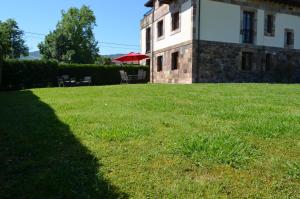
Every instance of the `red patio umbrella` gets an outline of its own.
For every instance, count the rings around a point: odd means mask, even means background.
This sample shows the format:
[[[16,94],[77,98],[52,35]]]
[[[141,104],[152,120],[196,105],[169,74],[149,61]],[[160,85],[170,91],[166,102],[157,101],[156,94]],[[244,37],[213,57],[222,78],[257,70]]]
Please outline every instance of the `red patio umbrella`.
[[[144,60],[144,59],[149,58],[147,55],[145,55],[138,53],[136,53],[132,52],[128,54],[115,59],[114,60],[121,62],[132,62]]]

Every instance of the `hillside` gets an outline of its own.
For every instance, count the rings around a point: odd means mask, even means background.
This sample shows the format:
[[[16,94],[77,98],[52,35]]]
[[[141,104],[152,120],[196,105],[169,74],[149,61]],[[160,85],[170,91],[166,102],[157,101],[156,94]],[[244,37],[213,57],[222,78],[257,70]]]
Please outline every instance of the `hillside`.
[[[30,51],[29,56],[23,57],[25,56],[21,56],[20,60],[40,60],[41,59],[41,55],[39,51],[34,51],[32,52],[31,53]]]

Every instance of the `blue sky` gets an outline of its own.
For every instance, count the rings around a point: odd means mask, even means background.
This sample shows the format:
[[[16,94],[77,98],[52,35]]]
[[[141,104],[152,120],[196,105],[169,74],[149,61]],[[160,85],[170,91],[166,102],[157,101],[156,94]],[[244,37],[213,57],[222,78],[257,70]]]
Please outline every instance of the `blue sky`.
[[[139,23],[144,14],[148,9],[143,6],[146,0],[131,0],[127,1],[123,0],[71,0],[1,0],[0,15],[0,20],[2,21],[11,18],[15,19],[18,23],[21,29],[27,32],[25,36],[26,42],[31,51],[38,50],[37,44],[42,41],[44,37],[43,34],[47,34],[51,30],[55,29],[57,23],[61,17],[61,10],[66,10],[71,7],[80,7],[83,5],[88,5],[95,13],[97,20],[97,26],[94,31],[96,39],[100,42],[106,42],[99,44],[101,54],[127,53],[133,51],[139,51],[140,37],[140,30]],[[136,45],[138,46],[133,46],[109,44],[110,43],[114,43]],[[37,34],[30,34],[32,33],[39,33]]]

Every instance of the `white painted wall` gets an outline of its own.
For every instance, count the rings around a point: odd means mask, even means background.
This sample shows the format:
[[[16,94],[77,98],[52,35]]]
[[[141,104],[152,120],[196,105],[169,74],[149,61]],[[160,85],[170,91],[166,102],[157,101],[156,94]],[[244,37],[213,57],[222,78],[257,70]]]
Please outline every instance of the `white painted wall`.
[[[280,13],[276,14],[275,31],[275,35],[274,37],[270,37],[264,36],[264,27],[263,23],[264,19],[264,15],[257,19],[262,23],[259,28],[258,36],[260,37],[257,44],[260,45],[275,47],[279,47],[283,48],[284,47],[285,29],[293,29],[294,31],[294,37],[295,41],[294,46],[295,49],[300,49],[300,17],[291,15],[283,14],[278,14]],[[264,13],[263,9],[260,12]]]
[[[201,0],[200,23],[200,36],[201,40],[214,41],[222,42],[239,43],[240,41],[240,6],[235,5],[227,3],[223,3],[209,0]]]
[[[201,40],[222,42],[235,43],[240,43],[241,6],[209,0],[201,0],[200,36]],[[294,29],[295,49],[300,49],[300,17],[291,15],[276,13],[275,32],[275,36],[273,37],[264,36],[264,24],[265,10],[257,9],[257,39],[256,44],[262,46],[277,47],[284,48],[284,39],[285,29]],[[160,40],[157,40],[157,33],[156,26],[157,20],[154,24],[154,51],[155,51],[188,41],[192,40],[192,12],[191,0],[190,0],[181,6],[181,31],[176,34],[171,34],[171,12],[164,16],[164,39]],[[144,54],[146,49],[145,43],[146,28],[141,31],[141,50]]]
[[[257,31],[256,44],[259,45],[263,45],[264,43],[264,37],[265,39],[264,32],[264,25],[265,21],[264,17],[265,12],[262,10],[258,9],[256,13],[257,15]],[[275,27],[276,29],[276,26]]]
[[[160,19],[159,20],[155,22],[154,29],[154,38],[155,36],[154,45],[154,51],[155,51],[172,46],[178,44],[192,40],[192,11],[191,0],[188,0],[186,3],[182,4],[180,14],[181,19],[180,23],[180,28],[181,28],[180,32],[173,34],[172,35],[171,26],[171,13],[169,13],[163,17],[164,21],[164,39],[158,40],[157,39],[157,23]]]
[[[201,0],[201,12],[200,19],[201,23],[200,28],[200,36],[201,40],[222,42],[235,43],[240,43],[240,38],[241,8],[239,5],[235,5],[227,3],[218,2],[210,0]],[[300,49],[300,17],[292,15],[282,14],[276,14],[275,30],[275,37],[264,36],[264,23],[265,11],[258,8],[257,13],[257,39],[256,43],[257,45],[273,47],[284,47],[284,39],[285,29],[294,29],[295,46],[294,44],[295,49]]]

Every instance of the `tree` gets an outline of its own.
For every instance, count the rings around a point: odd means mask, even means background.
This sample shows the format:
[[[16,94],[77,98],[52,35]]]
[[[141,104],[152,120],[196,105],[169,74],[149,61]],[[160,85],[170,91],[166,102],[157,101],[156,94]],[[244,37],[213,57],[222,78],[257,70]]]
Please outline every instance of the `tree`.
[[[98,45],[94,37],[93,30],[96,25],[96,19],[93,12],[90,8],[86,6],[82,6],[80,9],[76,8],[71,8],[66,12],[62,11],[62,19],[58,23],[55,30],[51,32],[45,37],[45,41],[39,44],[39,48],[42,55],[43,59],[61,62],[72,63],[94,63],[98,55],[99,50]]]
[[[16,21],[12,19],[9,19],[4,22],[0,22],[0,85],[1,87],[2,73],[2,68],[3,60],[6,59],[13,59],[20,58],[21,55],[27,56],[29,53],[28,47],[25,44],[25,40],[23,39],[24,33],[19,27]]]
[[[2,24],[0,20],[0,87],[1,89],[2,77],[2,65],[4,57],[8,54],[9,50],[9,42],[10,44],[9,40],[8,33],[6,29],[1,28],[1,24]]]
[[[106,65],[111,65],[112,63],[112,62],[111,58],[107,57],[104,57],[99,55],[96,59],[95,64]]]
[[[9,54],[10,50],[10,42],[11,44],[9,37],[8,31],[7,28],[6,29],[1,21],[0,22],[0,61],[1,61]]]
[[[20,58],[21,55],[27,56],[29,52],[28,48],[25,44],[25,40],[23,39],[24,35],[24,33],[19,27],[16,21],[12,19],[9,19],[4,22],[0,22],[0,54],[2,58],[6,58],[13,59]]]

